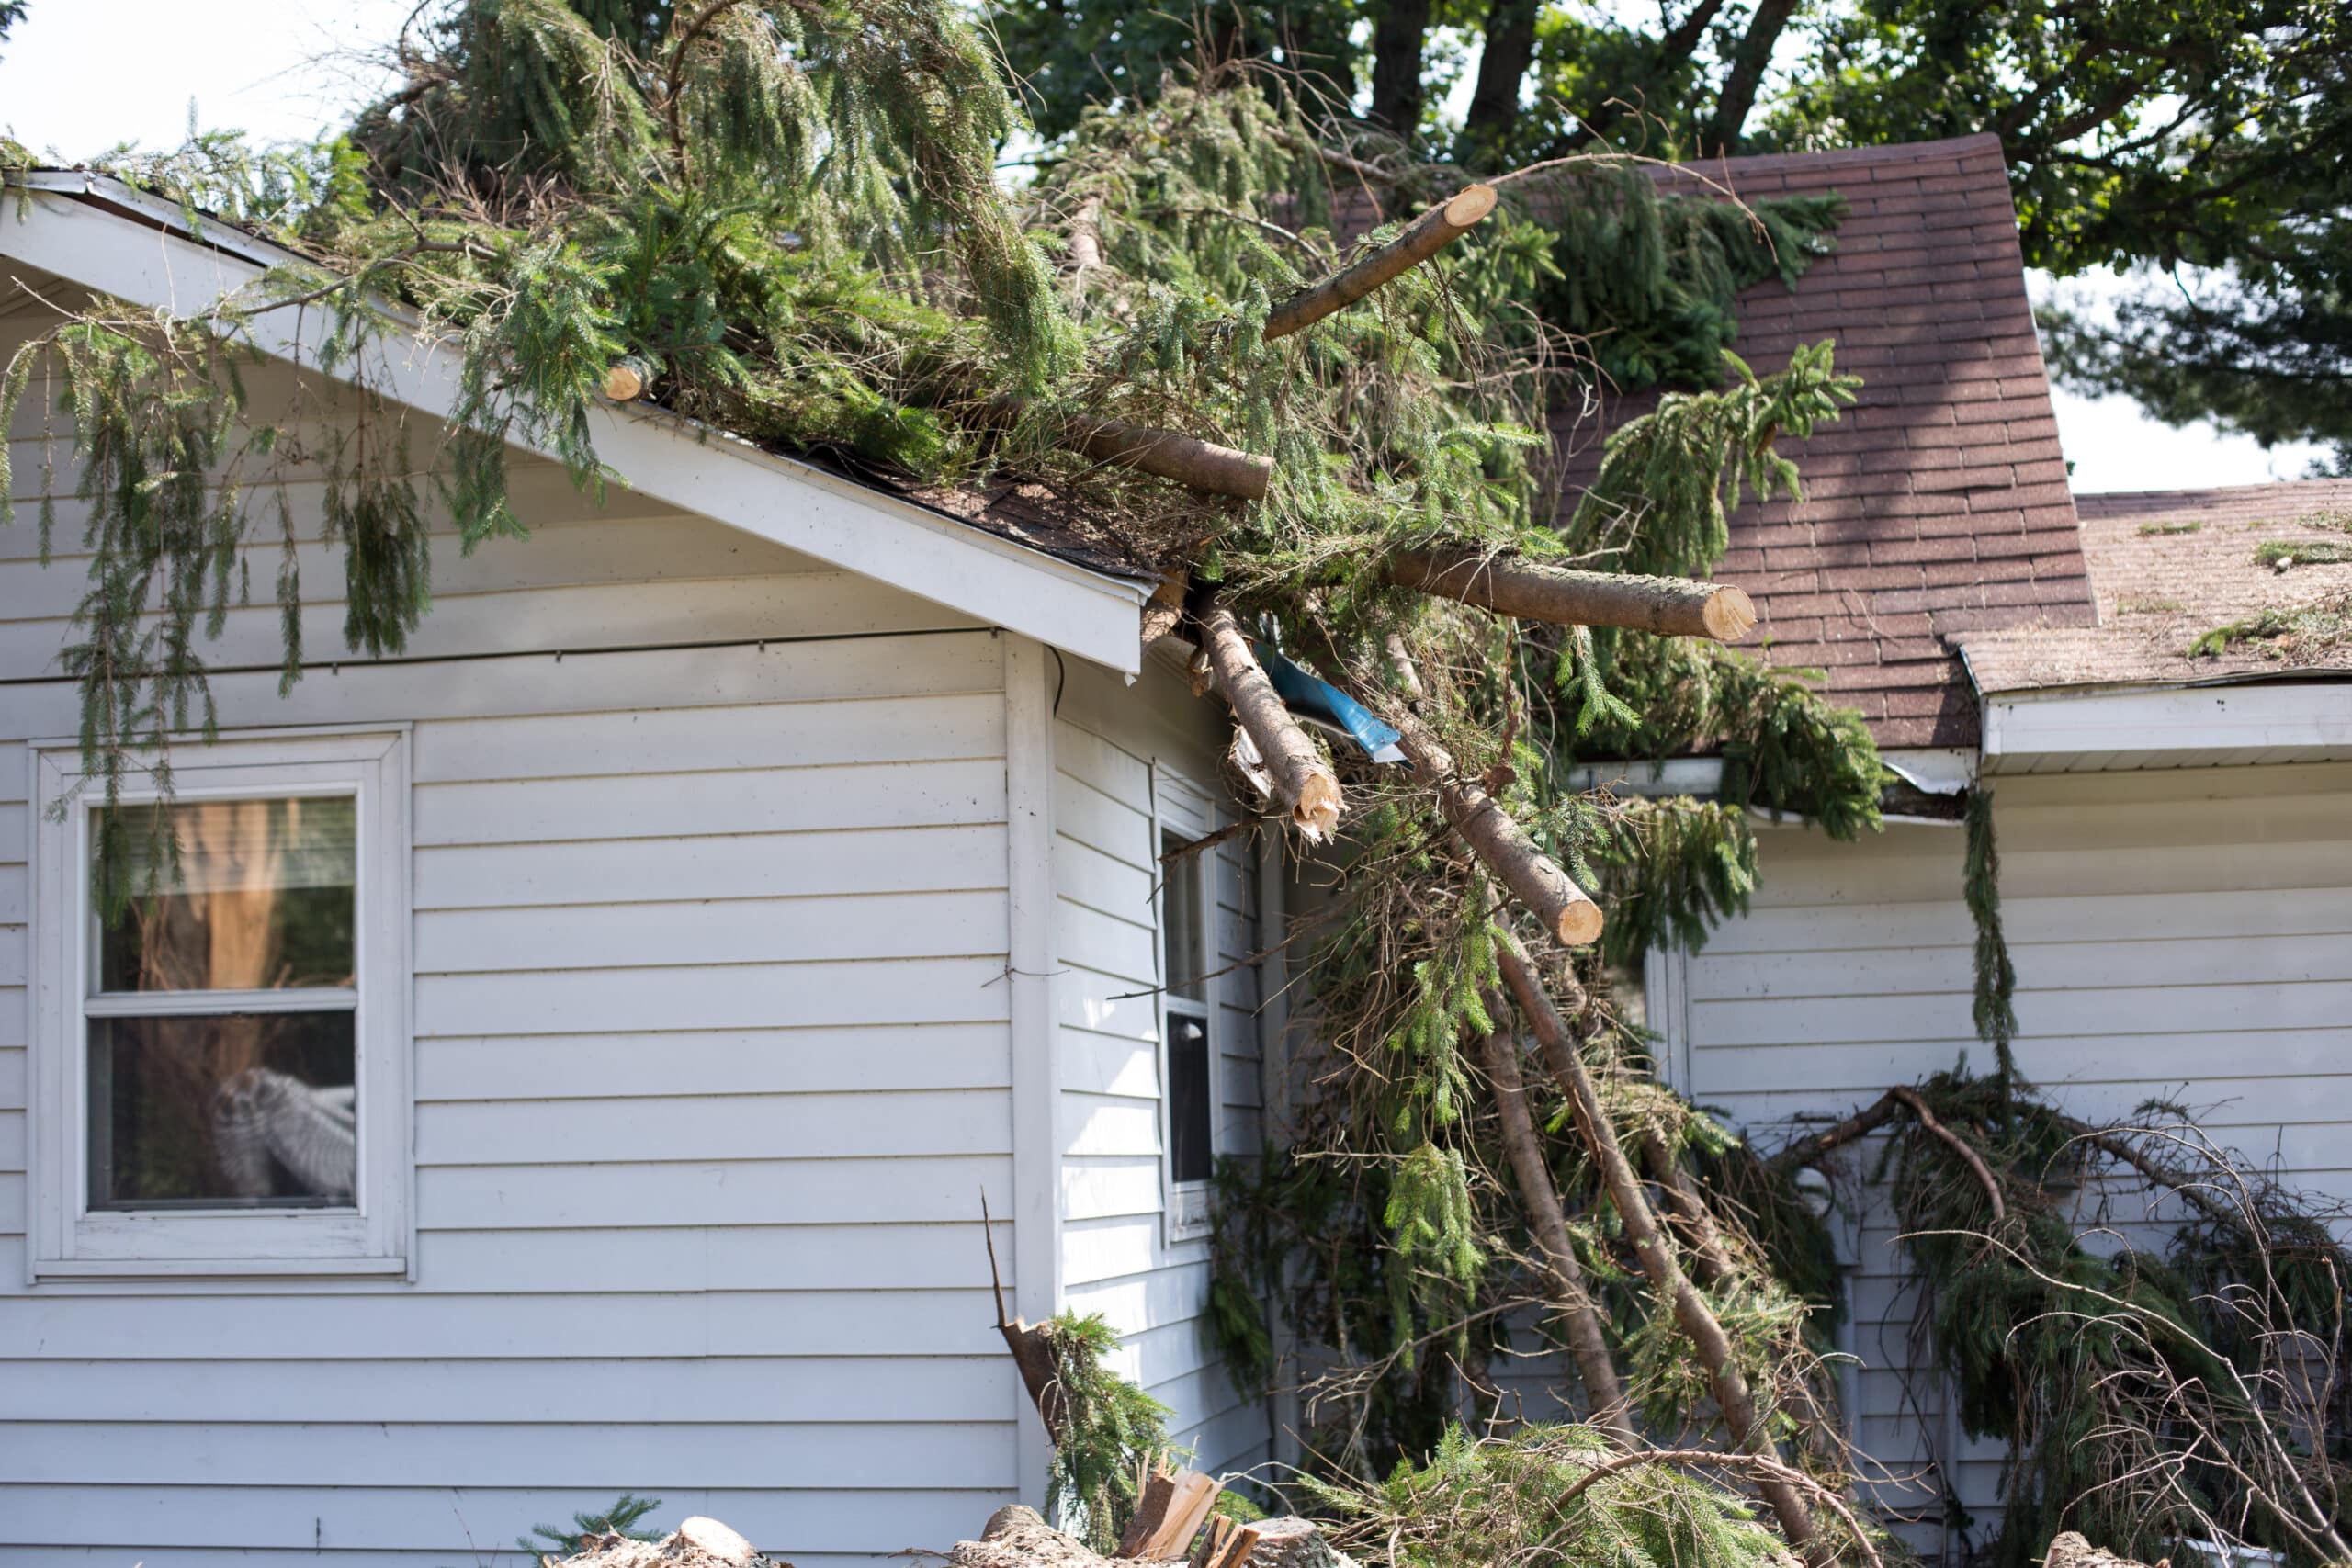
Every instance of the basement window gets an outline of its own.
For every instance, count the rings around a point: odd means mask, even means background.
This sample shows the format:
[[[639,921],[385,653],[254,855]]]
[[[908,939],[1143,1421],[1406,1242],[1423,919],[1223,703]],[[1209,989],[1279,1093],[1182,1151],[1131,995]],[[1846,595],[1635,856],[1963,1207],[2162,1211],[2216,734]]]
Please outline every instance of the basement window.
[[[375,734],[222,742],[175,758],[173,793],[129,788],[110,806],[99,783],[80,778],[77,750],[41,752],[43,804],[35,924],[45,979],[37,1043],[36,1275],[404,1272],[407,1170],[406,846],[401,737]],[[101,881],[128,897],[98,897]]]
[[[1203,1236],[1209,1229],[1209,1186],[1216,1156],[1217,1055],[1210,972],[1214,967],[1212,874],[1216,859],[1213,849],[1163,860],[1160,913],[1161,1023],[1168,1239],[1172,1242]],[[1187,826],[1163,828],[1159,839],[1163,856],[1201,836]]]

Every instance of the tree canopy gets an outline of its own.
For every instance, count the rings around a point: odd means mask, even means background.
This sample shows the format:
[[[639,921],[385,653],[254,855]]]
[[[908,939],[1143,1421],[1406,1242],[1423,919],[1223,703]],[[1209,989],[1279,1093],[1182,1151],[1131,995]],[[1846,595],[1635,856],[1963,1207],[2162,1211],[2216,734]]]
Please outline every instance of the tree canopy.
[[[1265,0],[1189,14],[1082,0],[1004,0],[996,24],[1044,133],[1064,133],[1090,101],[1150,97],[1167,66],[1201,47],[1235,58],[1273,60],[1311,76],[1358,124],[1480,169],[1606,146],[1684,157],[1871,145],[1981,132],[1998,134],[2010,169],[2028,264],[2067,276],[2098,265],[2203,276],[2190,292],[2152,286],[2120,321],[2066,318],[2059,373],[2087,388],[2130,393],[2165,420],[2211,417],[2265,440],[2345,440],[2347,256],[2352,258],[2352,20],[2333,0],[2021,0],[1982,6],[1939,0],[1690,0],[1680,6],[1587,7],[1530,0]]]

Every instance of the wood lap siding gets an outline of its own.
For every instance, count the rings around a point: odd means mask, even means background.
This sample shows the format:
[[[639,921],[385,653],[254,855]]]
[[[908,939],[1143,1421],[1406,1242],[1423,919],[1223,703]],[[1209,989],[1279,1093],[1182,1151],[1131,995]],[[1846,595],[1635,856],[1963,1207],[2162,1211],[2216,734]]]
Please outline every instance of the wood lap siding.
[[[2120,1117],[2152,1096],[2188,1104],[2214,1135],[2297,1185],[2352,1198],[2352,828],[2343,811],[2352,764],[1994,778],[2006,929],[2018,971],[2018,1065],[2028,1076],[2087,1117]],[[1750,914],[1725,925],[1689,964],[1688,1090],[1777,1145],[1792,1114],[1837,1114],[1966,1058],[1980,1072],[1991,1064],[1971,1024],[1973,927],[1960,897],[1962,836],[1957,829],[1899,827],[1850,847],[1797,829],[1763,833],[1761,884]],[[1878,1201],[1860,1237],[1855,1291],[1861,1447],[1899,1473],[1951,1453],[1980,1545],[1997,1525],[2001,1447],[1959,1440],[1931,1379],[1905,1380],[1911,1305],[1891,1217]],[[1905,1500],[1932,1516],[1934,1496],[1912,1487]],[[1933,1551],[1939,1532],[1928,1527],[1914,1540]]]
[[[1055,726],[1056,1004],[1060,1056],[1064,1292],[1072,1310],[1102,1313],[1126,1337],[1117,1367],[1172,1408],[1170,1437],[1194,1450],[1194,1465],[1214,1472],[1244,1468],[1268,1457],[1265,1405],[1238,1393],[1221,1371],[1204,1328],[1207,1242],[1166,1243],[1163,1216],[1154,894],[1159,875],[1151,812],[1153,760],[1215,791],[1222,739],[1212,705],[1190,696],[1172,671],[1150,660],[1137,687],[1073,661],[1067,671]],[[1210,982],[1220,1033],[1220,1154],[1258,1151],[1259,1048],[1255,969],[1245,962],[1257,951],[1254,850],[1241,840],[1216,851],[1213,889],[1217,966],[1235,966]]]
[[[28,740],[74,733],[76,698],[51,664],[83,572],[73,558],[39,568],[29,505],[0,536],[0,1505],[9,1521],[0,1562],[295,1561],[433,1565],[483,1559],[532,1526],[632,1491],[665,1498],[662,1519],[707,1511],[809,1568],[957,1539],[1013,1495],[1017,1384],[993,1332],[976,1193],[1011,1189],[1002,643],[961,616],[698,519],[616,495],[602,514],[540,464],[519,476],[534,538],[445,557],[436,604],[407,662],[314,667],[285,702],[276,696],[274,606],[238,612],[214,661],[222,727],[413,723],[416,1280],[25,1283]],[[340,655],[339,568],[324,556],[308,570],[315,658]],[[39,482],[18,442],[17,490]]]

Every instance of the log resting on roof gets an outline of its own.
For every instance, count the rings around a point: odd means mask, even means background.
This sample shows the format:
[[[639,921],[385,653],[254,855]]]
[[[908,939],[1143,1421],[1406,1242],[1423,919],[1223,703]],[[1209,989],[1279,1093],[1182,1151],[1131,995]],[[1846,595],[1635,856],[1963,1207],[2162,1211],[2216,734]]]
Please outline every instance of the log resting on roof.
[[[1464,547],[1432,547],[1398,551],[1387,561],[1387,579],[1400,587],[1447,597],[1512,616],[1561,625],[1616,626],[1660,635],[1736,641],[1753,628],[1758,617],[1747,594],[1736,586],[1680,579],[1585,571]]]
[[[1209,597],[1200,612],[1202,645],[1217,692],[1232,708],[1240,726],[1253,742],[1295,825],[1311,842],[1326,840],[1335,830],[1341,808],[1341,793],[1335,773],[1280,698],[1230,611],[1221,601]]]
[[[1291,334],[1347,307],[1440,252],[1483,220],[1495,207],[1498,196],[1492,186],[1475,184],[1428,210],[1392,240],[1339,272],[1274,305],[1267,318],[1262,335],[1271,341]]]
[[[1272,469],[1272,460],[1176,432],[1107,420],[1088,420],[1077,423],[1072,434],[1080,450],[1095,460],[1131,468],[1202,491],[1251,501],[1265,500]]]

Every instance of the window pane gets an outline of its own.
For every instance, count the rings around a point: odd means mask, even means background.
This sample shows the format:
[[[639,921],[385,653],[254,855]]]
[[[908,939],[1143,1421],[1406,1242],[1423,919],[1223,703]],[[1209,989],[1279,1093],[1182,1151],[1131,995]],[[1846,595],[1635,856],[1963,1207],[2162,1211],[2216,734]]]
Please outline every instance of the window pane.
[[[1207,967],[1201,946],[1202,863],[1205,852],[1165,863],[1162,926],[1163,983],[1172,996],[1196,1000],[1204,999],[1204,974]],[[1187,842],[1182,836],[1163,833],[1162,852]]]
[[[348,795],[291,798],[201,801],[122,808],[105,826],[129,862],[131,889],[159,888],[155,897],[134,897],[121,918],[102,927],[99,943],[99,986],[107,992],[345,987],[355,983],[356,801]]]
[[[1213,1162],[1212,1110],[1212,1077],[1206,1021],[1190,1014],[1170,1014],[1168,1048],[1171,1178],[1178,1182],[1204,1181],[1211,1176]]]
[[[351,1203],[356,1172],[355,1011],[95,1019],[88,1023],[89,1190],[93,1208],[311,1207]]]

